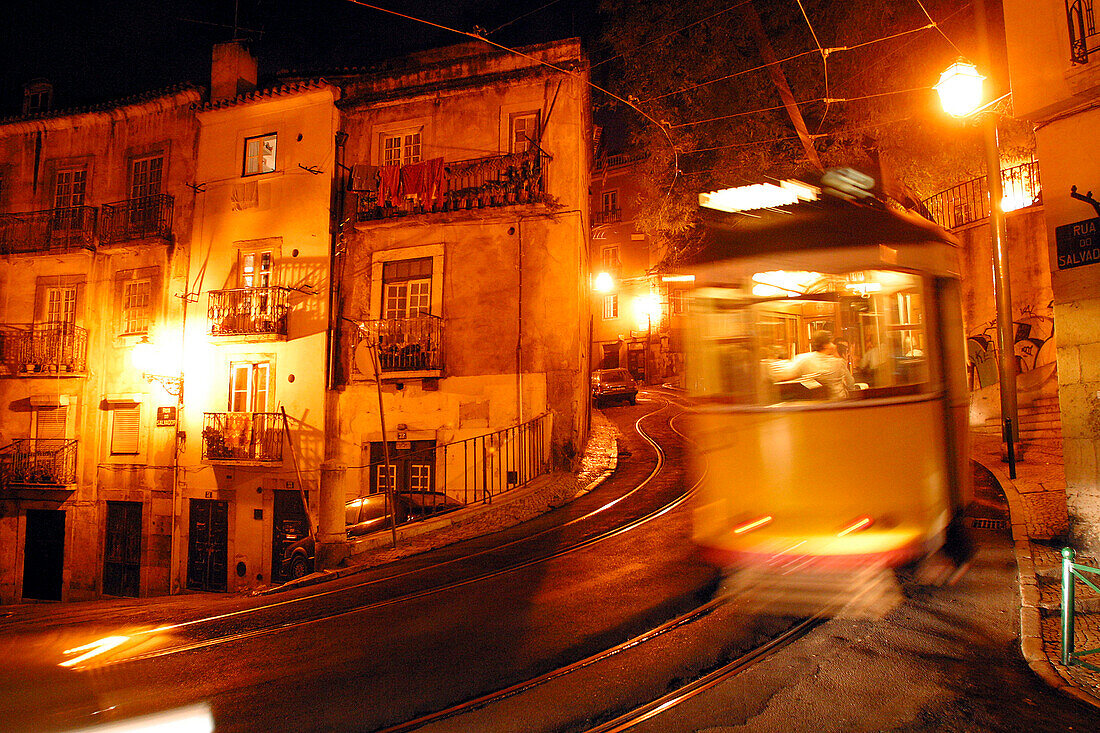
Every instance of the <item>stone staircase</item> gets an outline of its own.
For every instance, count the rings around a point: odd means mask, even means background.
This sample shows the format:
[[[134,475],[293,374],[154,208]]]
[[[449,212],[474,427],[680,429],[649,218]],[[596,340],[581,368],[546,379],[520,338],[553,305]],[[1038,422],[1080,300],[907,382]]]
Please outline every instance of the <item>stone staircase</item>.
[[[1031,442],[1037,440],[1061,440],[1061,428],[1058,398],[1054,396],[1037,398],[1032,404],[1018,407],[1020,438],[1022,442]],[[1000,436],[1002,429],[1000,417],[991,417],[979,426],[972,427],[972,431],[980,434]]]

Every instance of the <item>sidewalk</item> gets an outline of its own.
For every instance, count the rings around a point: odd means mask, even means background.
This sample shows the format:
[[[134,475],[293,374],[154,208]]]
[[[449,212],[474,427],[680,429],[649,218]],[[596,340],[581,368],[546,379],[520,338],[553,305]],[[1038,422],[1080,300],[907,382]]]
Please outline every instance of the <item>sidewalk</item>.
[[[1009,479],[1009,466],[1002,461],[1000,437],[971,431],[971,456],[974,461],[989,470],[1000,485],[1008,502],[1020,590],[1021,645],[1023,654],[1031,669],[1046,682],[1066,694],[1100,708],[1100,675],[1081,666],[1065,667],[1060,663],[1061,541],[1068,529],[1062,442],[1057,438],[1033,439],[1024,446],[1023,460],[1016,463],[1017,479]],[[1100,598],[1083,584],[1078,582],[1075,621],[1075,649],[1100,648]],[[1098,567],[1097,559],[1081,555],[1076,562]]]

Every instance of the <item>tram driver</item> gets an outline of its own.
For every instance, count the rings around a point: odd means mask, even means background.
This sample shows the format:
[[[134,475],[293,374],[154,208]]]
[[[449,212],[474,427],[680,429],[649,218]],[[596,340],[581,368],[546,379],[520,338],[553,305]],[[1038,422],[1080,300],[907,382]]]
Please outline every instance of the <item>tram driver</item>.
[[[827,331],[816,331],[811,338],[811,351],[797,355],[789,361],[772,364],[772,378],[777,382],[793,380],[815,380],[826,389],[829,399],[838,400],[848,398],[849,392],[856,389],[854,378],[847,368],[844,361],[837,355],[837,350],[832,334]]]

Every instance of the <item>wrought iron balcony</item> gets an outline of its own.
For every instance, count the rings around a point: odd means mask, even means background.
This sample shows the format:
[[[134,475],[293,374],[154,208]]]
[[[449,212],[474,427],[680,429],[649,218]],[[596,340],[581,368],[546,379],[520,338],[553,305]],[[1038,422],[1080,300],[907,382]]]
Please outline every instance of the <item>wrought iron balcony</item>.
[[[990,213],[987,176],[980,176],[935,194],[922,202],[935,222],[946,228],[954,228],[985,219]],[[1034,161],[1001,170],[1004,200],[1002,204],[1006,212],[1041,203],[1041,186],[1038,163]]]
[[[286,335],[289,306],[289,289],[281,287],[255,287],[213,291],[209,293],[208,314],[212,336],[264,335]]]
[[[14,485],[36,486],[44,488],[54,488],[76,484],[77,449],[78,441],[65,439],[19,439],[0,450],[0,485],[7,487]]]
[[[621,221],[622,217],[622,211],[618,208],[612,208],[599,211],[593,212],[591,216],[593,225],[617,223]]]
[[[434,183],[418,167],[416,175],[404,175],[412,166],[400,166],[395,183],[381,176],[374,190],[358,192],[357,220],[363,222],[404,215],[495,207],[539,201],[544,191],[544,172],[550,157],[536,148],[522,153],[487,157],[444,163],[441,182]],[[413,165],[421,167],[428,165],[431,161]]]
[[[0,255],[68,252],[80,249],[94,249],[94,237],[96,218],[96,208],[91,206],[79,206],[39,211],[0,215]]]
[[[172,196],[165,194],[159,194],[103,205],[99,223],[100,241],[105,244],[111,244],[148,238],[170,239],[173,219],[174,201]]]
[[[368,336],[377,349],[380,372],[430,371],[441,370],[443,361],[442,345],[443,335],[443,320],[436,316],[422,316],[410,318],[400,318],[371,321],[366,324]]]
[[[0,360],[9,375],[78,375],[86,372],[87,360],[87,330],[68,323],[45,323],[41,324],[0,324]]]
[[[227,412],[223,413],[205,413],[202,446],[202,459],[210,461],[243,462],[280,462],[282,458],[283,432],[283,416],[279,413],[260,413]]]

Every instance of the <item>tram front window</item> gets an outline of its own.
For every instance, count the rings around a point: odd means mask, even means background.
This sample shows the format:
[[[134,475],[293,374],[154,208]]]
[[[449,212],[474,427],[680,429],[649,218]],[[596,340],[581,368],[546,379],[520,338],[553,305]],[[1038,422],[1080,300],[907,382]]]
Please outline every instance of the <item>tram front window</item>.
[[[883,270],[863,270],[843,273],[779,272],[756,273],[748,287],[713,287],[700,290],[694,299],[696,367],[690,381],[697,394],[738,404],[754,405],[858,399],[913,394],[930,390],[930,382],[924,281],[919,275]]]

